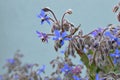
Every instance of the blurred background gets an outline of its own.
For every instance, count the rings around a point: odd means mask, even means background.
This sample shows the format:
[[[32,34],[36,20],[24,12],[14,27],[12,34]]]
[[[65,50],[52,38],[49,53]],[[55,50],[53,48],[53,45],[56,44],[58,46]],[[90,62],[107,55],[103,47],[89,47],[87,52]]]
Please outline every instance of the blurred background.
[[[50,7],[55,13],[58,19],[61,19],[62,14],[68,9],[72,9],[73,10],[73,14],[65,17],[69,19],[69,21],[73,22],[75,26],[78,26],[80,23],[81,25],[82,30],[83,28],[84,34],[88,33],[93,30],[100,27],[105,27],[109,24],[118,24],[118,22],[116,18],[116,13],[115,15],[112,11],[113,6],[117,4],[118,1],[116,0],[0,0],[0,74],[4,73],[4,71],[2,68],[2,67],[5,63],[7,58],[12,58],[14,54],[17,50],[21,50],[19,51],[24,54],[24,56],[23,61],[26,63],[36,63],[40,64],[40,66],[44,64],[47,65],[47,70],[46,70],[48,74],[51,72],[51,69],[49,64],[50,60],[54,59],[57,55],[62,55],[58,52],[55,52],[54,48],[53,47],[53,43],[51,39],[49,42],[50,43],[42,43],[37,34],[36,35],[36,30],[38,30],[44,32],[50,32],[50,27],[46,22],[44,25],[40,25],[40,19],[36,17],[40,12],[40,10],[44,7]]]

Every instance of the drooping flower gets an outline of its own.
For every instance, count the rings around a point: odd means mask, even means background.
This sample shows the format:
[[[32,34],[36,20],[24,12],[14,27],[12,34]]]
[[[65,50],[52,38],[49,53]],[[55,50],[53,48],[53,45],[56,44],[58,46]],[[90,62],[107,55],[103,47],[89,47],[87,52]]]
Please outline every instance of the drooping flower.
[[[50,26],[50,20],[49,22],[50,19],[48,15],[46,14],[44,10],[41,10],[40,14],[38,16],[41,20],[41,24],[45,23],[43,22],[46,21]]]
[[[38,68],[37,74],[41,75],[39,74],[44,73],[45,73],[45,65],[43,65],[39,70]]]
[[[37,31],[35,32],[39,35],[37,36],[41,38],[44,43],[45,41],[48,42],[48,38],[49,38],[46,33],[42,33],[42,32]]]
[[[61,41],[60,44],[63,45],[64,44],[64,40],[69,40],[71,39],[66,37],[67,35],[67,33],[66,32],[62,32],[62,34],[59,30],[55,30],[54,32],[55,36],[53,39],[54,40],[60,40]]]
[[[116,64],[118,59],[120,59],[120,50],[118,49],[116,49],[115,52],[110,54],[111,57],[113,57],[114,61],[113,60],[114,64]]]

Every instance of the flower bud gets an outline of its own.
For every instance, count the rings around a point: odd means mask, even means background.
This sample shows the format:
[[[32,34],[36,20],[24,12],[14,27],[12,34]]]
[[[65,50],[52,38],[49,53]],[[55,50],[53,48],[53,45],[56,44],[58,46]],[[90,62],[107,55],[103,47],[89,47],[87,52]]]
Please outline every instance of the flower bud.
[[[66,12],[66,13],[71,14],[72,14],[72,9],[68,9]]]
[[[117,15],[117,18],[120,23],[120,11]]]
[[[117,12],[119,8],[119,6],[117,5],[113,8],[113,12]]]
[[[50,11],[50,8],[48,7],[46,7],[41,10],[44,10],[46,12]]]

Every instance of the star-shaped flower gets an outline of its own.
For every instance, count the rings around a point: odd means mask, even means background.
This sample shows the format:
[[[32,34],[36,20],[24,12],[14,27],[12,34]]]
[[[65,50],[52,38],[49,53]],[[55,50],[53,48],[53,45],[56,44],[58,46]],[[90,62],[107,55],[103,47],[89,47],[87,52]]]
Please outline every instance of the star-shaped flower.
[[[41,24],[45,23],[43,22],[46,21],[50,26],[50,20],[49,22],[50,18],[47,14],[46,14],[44,10],[41,10],[40,14],[38,16],[41,20]]]
[[[71,68],[68,64],[64,64],[64,66],[61,70],[61,71],[66,73],[72,70],[72,66]]]
[[[37,36],[41,38],[44,43],[45,41],[48,42],[48,38],[49,38],[46,33],[42,33],[42,32],[37,31],[35,32],[39,35]]]
[[[60,40],[61,41],[60,44],[63,45],[64,44],[64,40],[69,40],[71,39],[66,37],[67,35],[67,33],[65,32],[60,32],[59,30],[55,30],[54,32],[55,36],[53,39],[54,40]]]

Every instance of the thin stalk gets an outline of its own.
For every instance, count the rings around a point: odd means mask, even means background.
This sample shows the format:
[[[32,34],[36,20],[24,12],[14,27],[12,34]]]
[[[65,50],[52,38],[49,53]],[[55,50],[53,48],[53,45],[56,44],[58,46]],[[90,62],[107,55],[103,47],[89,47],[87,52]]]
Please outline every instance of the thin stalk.
[[[62,17],[61,24],[62,30],[64,33],[63,24],[64,18],[67,13],[64,13]]]
[[[49,10],[52,14],[58,25],[60,28],[60,25],[53,11],[51,10]]]

